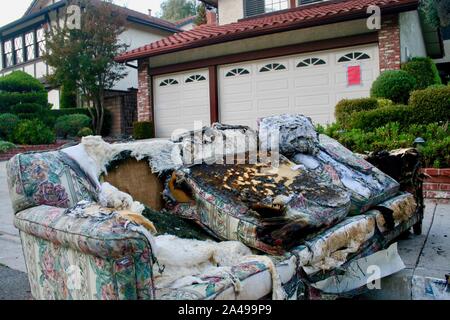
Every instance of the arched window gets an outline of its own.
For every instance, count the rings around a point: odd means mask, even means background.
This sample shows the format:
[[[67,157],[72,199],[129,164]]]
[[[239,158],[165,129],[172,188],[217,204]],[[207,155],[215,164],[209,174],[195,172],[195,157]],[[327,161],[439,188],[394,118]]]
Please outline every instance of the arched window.
[[[338,62],[347,62],[354,61],[365,60],[370,59],[370,56],[368,54],[361,52],[351,52],[339,58]]]
[[[160,87],[175,85],[179,84],[179,82],[177,80],[173,79],[165,79],[167,80],[163,80],[160,84]]]
[[[250,71],[246,69],[242,68],[237,68],[230,70],[226,75],[226,77],[233,77],[241,75],[246,75],[250,74]]]
[[[298,68],[302,67],[306,67],[320,65],[326,65],[326,61],[322,59],[318,58],[307,58],[309,59],[305,59],[298,63],[297,66]]]
[[[206,81],[206,77],[201,75],[193,75],[189,77],[188,77],[185,82],[188,83],[198,82],[202,81]]]
[[[284,70],[288,69],[282,64],[276,63],[271,63],[273,64],[268,64],[261,68],[260,71],[261,72],[267,72],[276,71]]]

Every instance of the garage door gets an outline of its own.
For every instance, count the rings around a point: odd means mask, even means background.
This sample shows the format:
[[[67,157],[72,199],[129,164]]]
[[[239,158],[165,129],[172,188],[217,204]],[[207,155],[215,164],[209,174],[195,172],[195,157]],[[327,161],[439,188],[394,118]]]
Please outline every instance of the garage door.
[[[285,113],[300,113],[311,117],[314,122],[324,124],[334,122],[334,111],[336,103],[344,98],[353,98],[369,96],[371,84],[379,73],[378,45],[371,46],[357,47],[276,58],[233,65],[221,66],[219,70],[219,97],[220,119],[221,123],[241,124],[255,127],[258,118]]]
[[[184,73],[171,74],[160,76],[154,78],[154,111],[156,136],[162,138],[169,138],[175,130],[193,130],[195,121],[201,121],[203,126],[210,125],[210,108],[209,91],[208,70],[201,69]]]

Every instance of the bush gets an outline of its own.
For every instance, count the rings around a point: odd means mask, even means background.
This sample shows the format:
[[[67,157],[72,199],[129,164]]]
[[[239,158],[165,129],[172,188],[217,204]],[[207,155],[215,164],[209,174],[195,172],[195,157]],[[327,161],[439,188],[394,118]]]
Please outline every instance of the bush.
[[[394,104],[394,102],[392,100],[388,99],[379,98],[378,100],[377,98],[378,103],[378,107],[381,108],[391,106],[395,105]]]
[[[133,135],[134,139],[138,140],[149,139],[154,137],[153,132],[153,124],[150,122],[135,122],[133,125]]]
[[[65,84],[61,86],[60,107],[62,109],[66,109],[75,108],[77,105],[77,96],[76,89],[72,87],[73,86],[69,84]]]
[[[92,125],[92,120],[88,116],[81,114],[75,114],[71,115],[68,115],[57,118],[54,128],[57,135],[59,137],[65,138],[70,137],[75,137],[82,128],[89,127]]]
[[[450,87],[449,86],[442,88],[433,88],[435,87],[414,91],[411,95],[409,103],[414,112],[415,119],[415,123],[425,124],[435,122],[446,121],[450,121]]]
[[[4,113],[11,112],[11,108],[16,105],[21,104],[32,103],[41,105],[44,109],[48,104],[48,95],[46,91],[42,92],[28,92],[24,93],[12,92],[0,92],[0,113]]]
[[[81,137],[80,138],[93,135],[93,130],[90,128],[86,127],[81,129],[80,129],[77,135],[77,137]]]
[[[365,111],[375,109],[378,107],[378,103],[377,99],[371,98],[362,98],[358,99],[344,99],[339,102],[336,106],[335,111],[335,115],[338,123],[339,123],[346,127],[349,125],[350,117],[351,119],[352,114],[362,111]]]
[[[376,79],[372,85],[371,92],[371,96],[374,98],[382,98],[389,99],[396,103],[404,104],[407,103],[411,92],[416,86],[416,81],[413,76],[404,71],[400,70],[390,70],[384,72]]]
[[[349,123],[351,128],[362,129],[368,131],[385,125],[390,122],[397,122],[403,127],[407,126],[414,122],[414,112],[412,108],[408,106],[402,105],[395,105],[372,110],[359,112],[353,114]]]
[[[0,91],[13,92],[23,93],[26,92],[45,92],[45,88],[40,82],[40,81],[28,74],[22,71],[15,71],[10,74],[6,76],[0,78]]]
[[[15,148],[16,147],[13,143],[5,141],[1,141],[0,139],[0,154],[8,151]]]
[[[16,115],[12,114],[4,113],[6,114],[0,114],[0,137],[7,140],[10,140],[14,131],[19,123],[19,119]]]
[[[50,144],[54,143],[56,139],[55,135],[51,129],[46,126],[42,121],[36,119],[34,120],[24,120],[19,123],[13,134],[13,141],[18,144],[27,145],[33,145]]]
[[[18,104],[12,107],[11,109],[12,113],[17,114],[29,114],[40,113],[45,110],[42,110],[42,105],[35,103],[21,103],[23,104]]]
[[[441,84],[441,79],[437,68],[434,62],[431,58],[427,57],[415,57],[410,61],[402,65],[402,69],[408,73],[415,78],[416,84],[415,89],[424,89],[430,86],[430,85]]]

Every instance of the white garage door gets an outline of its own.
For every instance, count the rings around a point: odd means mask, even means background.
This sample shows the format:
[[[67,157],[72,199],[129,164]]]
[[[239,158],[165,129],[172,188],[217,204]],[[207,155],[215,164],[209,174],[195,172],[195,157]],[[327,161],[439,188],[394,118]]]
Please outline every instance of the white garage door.
[[[209,89],[208,70],[201,69],[184,73],[172,74],[160,76],[154,78],[154,111],[156,136],[160,138],[170,138],[175,130],[193,130],[195,121],[201,121],[203,126],[210,125],[210,106]]]
[[[221,123],[242,124],[255,128],[258,118],[285,113],[299,113],[311,117],[315,123],[325,124],[334,122],[334,111],[336,103],[344,98],[353,98],[369,96],[371,84],[379,73],[379,61],[377,44],[368,46],[357,47],[276,58],[233,65],[221,66],[219,74],[219,101],[220,119]],[[358,74],[362,80],[358,83]],[[355,81],[351,85],[349,80]],[[353,72],[349,73],[350,68]]]

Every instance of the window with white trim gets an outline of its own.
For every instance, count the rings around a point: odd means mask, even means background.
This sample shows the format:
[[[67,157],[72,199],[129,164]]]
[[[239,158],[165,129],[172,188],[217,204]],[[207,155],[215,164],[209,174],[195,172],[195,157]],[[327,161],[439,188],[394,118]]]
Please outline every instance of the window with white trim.
[[[206,77],[202,75],[193,75],[189,77],[188,77],[185,82],[186,83],[192,83],[197,82],[206,81]]]
[[[279,71],[288,69],[282,64],[278,63],[271,63],[266,65],[260,69],[260,72],[264,72]]]
[[[14,65],[13,51],[13,47],[12,40],[8,40],[3,42],[4,62],[4,67],[10,67]]]
[[[361,52],[351,52],[340,57],[338,60],[339,63],[344,62],[358,61],[363,60],[367,60],[371,58],[368,54]]]
[[[24,55],[23,44],[23,40],[22,36],[19,36],[14,39],[14,48],[15,52],[16,64],[20,64],[24,62]]]
[[[162,87],[176,85],[180,84],[179,83],[176,79],[166,79],[162,81],[159,86]]]
[[[44,28],[39,28],[36,32],[36,39],[38,50],[38,54],[40,58],[45,52],[45,32]]]
[[[315,57],[306,59],[300,61],[297,65],[298,68],[305,67],[313,66],[326,65],[326,61],[320,58],[316,58]]]
[[[25,34],[25,45],[26,57],[27,61],[35,59],[35,46],[34,35],[34,31],[32,31],[30,32]]]
[[[231,70],[224,76],[227,77],[233,77],[242,75],[246,75],[250,74],[250,71],[244,68],[236,68]]]

